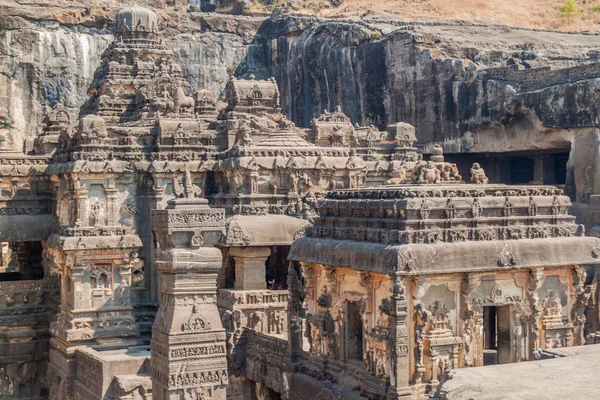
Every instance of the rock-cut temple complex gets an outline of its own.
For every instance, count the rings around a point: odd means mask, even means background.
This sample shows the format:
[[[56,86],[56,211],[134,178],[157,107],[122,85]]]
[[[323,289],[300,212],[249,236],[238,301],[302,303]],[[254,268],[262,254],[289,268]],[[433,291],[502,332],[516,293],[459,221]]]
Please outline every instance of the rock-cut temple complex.
[[[455,164],[445,161],[441,146],[425,158],[416,148],[415,128],[400,121],[383,130],[355,125],[340,109],[326,110],[306,128],[296,127],[280,110],[280,94],[276,80],[230,78],[220,102],[210,91],[191,87],[159,33],[157,16],[150,10],[135,6],[120,10],[114,22],[114,40],[104,52],[78,116],[59,106],[47,111],[32,154],[16,153],[4,145],[0,159],[0,398],[69,400],[310,399],[427,399],[450,369],[538,360],[547,350],[600,342],[598,289],[593,267],[600,262],[600,240],[587,234],[569,213],[572,200],[557,187],[540,185],[504,185],[490,182],[483,168],[475,162],[468,176],[461,176]]]

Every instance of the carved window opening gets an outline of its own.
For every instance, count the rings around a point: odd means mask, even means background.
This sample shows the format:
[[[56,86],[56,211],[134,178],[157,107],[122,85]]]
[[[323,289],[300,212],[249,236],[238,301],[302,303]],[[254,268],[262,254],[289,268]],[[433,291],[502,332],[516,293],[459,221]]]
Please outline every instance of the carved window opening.
[[[214,195],[219,193],[219,189],[216,177],[216,175],[215,171],[207,171],[206,176],[205,191],[205,195],[208,196]]]
[[[510,304],[503,306],[489,306],[483,307],[483,351],[484,365],[502,364],[511,362],[511,348],[510,319]]]
[[[220,272],[218,282],[220,288],[234,289],[235,285],[235,259],[226,252],[225,251],[224,256],[223,265]]]
[[[362,361],[363,359],[363,326],[360,311],[360,307],[357,302],[347,301],[347,325],[346,329],[347,347],[347,351],[348,359]]]
[[[41,242],[38,241],[34,242],[0,242],[0,281],[36,280],[43,279],[44,275],[42,260],[42,255],[43,247]]]

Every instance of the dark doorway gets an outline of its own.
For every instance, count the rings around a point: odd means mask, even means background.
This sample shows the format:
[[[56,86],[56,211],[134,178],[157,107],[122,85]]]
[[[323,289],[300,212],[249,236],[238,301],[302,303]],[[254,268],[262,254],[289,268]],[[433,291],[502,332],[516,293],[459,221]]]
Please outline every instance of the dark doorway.
[[[43,279],[42,253],[43,249],[41,242],[0,242],[0,281],[33,280]]]
[[[510,176],[511,183],[516,184],[527,184],[532,181],[534,181],[534,161],[532,158],[525,156],[519,156],[510,158],[510,170],[511,178]]]
[[[497,308],[494,306],[489,306],[483,308],[483,348],[484,365],[488,365],[497,364],[497,343],[496,341],[497,337],[496,322]]]
[[[569,157],[569,153],[560,153],[553,156],[554,166],[554,180],[556,181],[551,183],[562,185],[566,184],[567,170],[567,164]]]
[[[287,278],[288,262],[287,258],[289,253],[290,246],[274,246],[272,249],[271,254],[267,260],[266,265],[266,274],[267,288],[273,290],[282,290],[287,289]]]
[[[483,308],[483,342],[484,346],[483,351],[484,365],[502,364],[511,362],[510,338],[510,306],[487,306]]]
[[[348,359],[362,361],[363,357],[363,327],[359,307],[357,303],[348,301],[347,306],[347,337]]]

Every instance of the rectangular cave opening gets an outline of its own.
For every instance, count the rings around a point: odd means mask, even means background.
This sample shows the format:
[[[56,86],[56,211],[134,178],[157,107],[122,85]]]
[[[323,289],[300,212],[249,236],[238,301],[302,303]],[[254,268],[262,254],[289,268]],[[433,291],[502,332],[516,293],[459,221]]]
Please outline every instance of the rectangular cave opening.
[[[359,305],[355,302],[349,301],[347,303],[347,349],[348,359],[352,360],[361,361],[363,360],[363,328]]]
[[[510,183],[515,184],[527,184],[535,180],[534,167],[534,161],[532,158],[525,156],[514,156],[509,158],[510,174]]]
[[[38,280],[43,279],[44,275],[42,260],[42,255],[43,247],[41,242],[37,241],[31,242],[0,242],[0,281]]]
[[[570,149],[559,149],[555,150],[510,152],[504,153],[479,153],[445,154],[445,161],[456,163],[464,182],[470,182],[470,170],[474,162],[478,163],[485,171],[490,183],[507,184],[534,184],[555,185],[561,188],[567,182],[567,165],[570,154]]]

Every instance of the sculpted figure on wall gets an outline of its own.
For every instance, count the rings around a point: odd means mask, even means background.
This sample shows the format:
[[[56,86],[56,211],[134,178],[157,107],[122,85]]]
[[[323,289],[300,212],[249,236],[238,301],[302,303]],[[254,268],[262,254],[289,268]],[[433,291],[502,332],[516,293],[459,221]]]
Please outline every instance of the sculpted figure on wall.
[[[485,174],[485,173],[484,169],[480,167],[479,163],[474,163],[470,171],[471,173],[471,180],[470,178],[471,183],[478,184],[486,184],[490,182]]]

